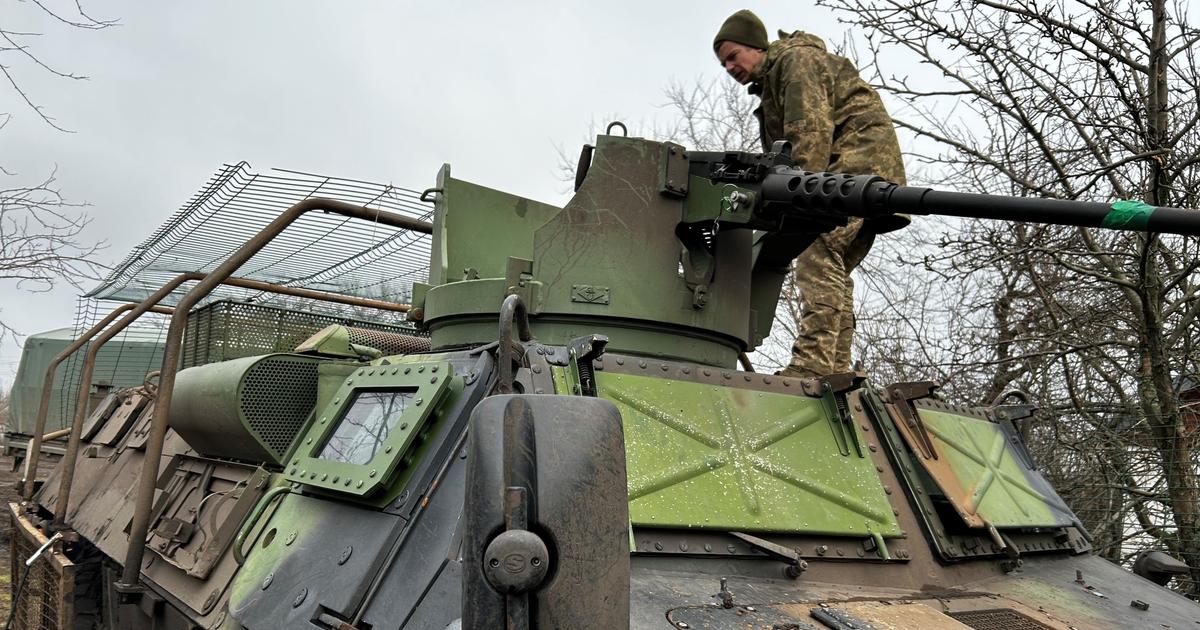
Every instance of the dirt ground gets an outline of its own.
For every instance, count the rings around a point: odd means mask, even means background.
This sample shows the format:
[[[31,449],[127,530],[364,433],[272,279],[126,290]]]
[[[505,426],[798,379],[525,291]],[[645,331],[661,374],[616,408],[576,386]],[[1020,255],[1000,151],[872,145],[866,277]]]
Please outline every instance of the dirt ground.
[[[11,581],[10,536],[11,525],[7,509],[8,503],[21,500],[19,484],[21,475],[20,470],[14,470],[14,458],[10,456],[0,456],[0,505],[4,509],[0,523],[0,625],[8,619],[11,594]],[[39,463],[39,478],[43,478],[57,465],[59,458],[54,455],[44,454]]]

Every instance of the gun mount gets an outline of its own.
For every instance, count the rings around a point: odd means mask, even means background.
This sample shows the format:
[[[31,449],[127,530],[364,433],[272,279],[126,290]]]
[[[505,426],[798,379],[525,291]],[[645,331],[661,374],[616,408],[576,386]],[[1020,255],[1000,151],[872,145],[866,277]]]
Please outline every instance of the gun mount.
[[[439,174],[433,225],[409,221],[408,229],[432,232],[429,282],[416,288],[409,316],[432,331],[431,348],[413,340],[328,328],[290,352],[175,371],[182,330],[171,330],[160,384],[120,393],[141,404],[108,404],[75,430],[80,444],[26,505],[12,507],[23,560],[40,555],[84,586],[13,601],[23,620],[52,603],[71,612],[56,628],[87,622],[102,628],[322,629],[801,628],[1184,627],[1200,616],[1199,605],[1089,553],[1092,546],[1083,525],[1037,468],[1014,422],[1031,413],[1031,406],[968,408],[937,399],[933,382],[874,386],[857,373],[798,379],[734,371],[734,359],[768,334],[786,265],[819,234],[856,216],[885,226],[894,213],[942,214],[1200,234],[1200,213],[1132,204],[1009,199],[898,186],[873,177],[806,173],[792,168],[781,145],[768,154],[689,152],[679,145],[603,135],[582,165],[575,198],[559,209]],[[269,236],[258,236],[198,285],[200,291],[228,278]],[[1187,569],[1158,557],[1160,582]],[[38,522],[67,526],[54,539],[37,531]],[[348,216],[375,219],[364,210],[334,206]],[[308,201],[288,215],[329,202]]]

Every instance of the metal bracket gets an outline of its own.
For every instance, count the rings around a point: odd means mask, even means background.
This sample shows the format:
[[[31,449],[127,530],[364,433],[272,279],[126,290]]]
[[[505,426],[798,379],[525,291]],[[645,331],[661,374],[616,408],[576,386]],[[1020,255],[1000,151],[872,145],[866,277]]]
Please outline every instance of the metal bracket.
[[[928,433],[911,403],[917,400],[931,397],[940,385],[931,381],[896,383],[886,388],[888,402],[892,403],[904,424],[908,434],[913,437],[914,447],[924,459],[938,459],[937,452]]]
[[[596,397],[597,392],[594,367],[593,362],[602,356],[605,348],[609,340],[607,336],[598,334],[591,334],[571,340],[567,345],[569,357],[569,374],[572,380],[572,393],[576,395]]]
[[[787,577],[794,579],[798,578],[808,567],[807,561],[803,560],[796,551],[765,539],[741,532],[730,531],[729,534],[774,559],[784,562],[787,566],[785,570]]]
[[[859,386],[865,380],[865,376],[856,372],[850,372],[826,376],[821,379],[821,397],[827,419],[830,423],[834,438],[842,455],[848,457],[851,453],[851,446],[859,458],[865,457],[863,447],[859,440],[847,407],[844,393]]]
[[[662,194],[682,198],[688,196],[689,174],[689,163],[685,148],[679,145],[667,142],[663,144],[662,151],[659,185],[659,190]]]

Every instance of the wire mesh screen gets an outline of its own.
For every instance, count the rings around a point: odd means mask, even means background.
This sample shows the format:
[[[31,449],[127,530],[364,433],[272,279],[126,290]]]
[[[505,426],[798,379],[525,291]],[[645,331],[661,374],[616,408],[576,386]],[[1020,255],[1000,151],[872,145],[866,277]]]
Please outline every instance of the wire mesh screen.
[[[322,328],[336,324],[385,332],[412,335],[424,335],[410,325],[398,322],[386,323],[377,318],[363,319],[301,311],[256,304],[227,301],[217,301],[189,313],[183,348],[183,368],[221,361],[276,352],[289,352]]]
[[[10,539],[10,573],[12,616],[11,628],[22,630],[60,630],[74,626],[67,621],[70,615],[74,593],[74,578],[70,567],[58,566],[44,556],[33,562],[26,573],[25,561],[37,550],[42,541],[30,538],[29,533],[14,516],[13,530]],[[25,575],[23,584],[21,575]]]
[[[104,299],[139,301],[183,271],[209,272],[290,206],[310,197],[327,197],[373,209],[426,220],[432,213],[432,205],[421,201],[419,192],[390,185],[276,169],[264,174],[251,172],[248,163],[225,164],[182,208],[140,245],[89,295]],[[410,301],[412,283],[428,278],[429,236],[399,228],[333,214],[309,212],[298,219],[235,272],[237,277],[396,302]],[[270,296],[251,290],[220,287],[209,299],[250,298],[258,302],[270,302]],[[163,302],[168,305],[176,302],[183,292],[177,292]]]
[[[119,304],[111,302],[102,302],[82,297],[77,303],[76,320],[73,327],[31,335],[26,341],[11,395],[11,417],[6,430],[10,433],[30,435],[34,432],[46,371],[51,362],[87,329]],[[148,314],[124,332],[114,337],[98,351],[88,395],[89,407],[103,397],[109,389],[133,386],[141,383],[148,372],[160,367],[165,333],[163,317],[153,314]],[[46,432],[68,427],[75,412],[80,390],[79,382],[83,361],[91,346],[85,345],[64,359],[56,369],[47,411]]]

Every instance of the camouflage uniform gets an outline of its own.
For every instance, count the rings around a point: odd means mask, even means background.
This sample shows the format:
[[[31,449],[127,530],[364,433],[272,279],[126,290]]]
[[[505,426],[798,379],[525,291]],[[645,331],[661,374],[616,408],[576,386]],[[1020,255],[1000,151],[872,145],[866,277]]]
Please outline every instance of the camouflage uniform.
[[[763,62],[753,71],[751,92],[761,95],[762,105],[757,111],[765,150],[776,140],[789,140],[795,165],[806,170],[872,174],[905,185],[904,167],[892,122],[877,93],[860,78],[855,66],[845,58],[828,53],[823,42],[815,36],[798,31],[789,35],[781,31],[779,40],[769,45]],[[853,283],[849,274],[865,257],[877,234],[904,225],[907,220],[892,217],[864,227],[862,219],[854,219],[846,226],[822,235],[796,259],[795,279],[803,302],[800,336],[794,341],[790,366],[782,373],[795,376],[817,376],[849,370],[853,328]]]

